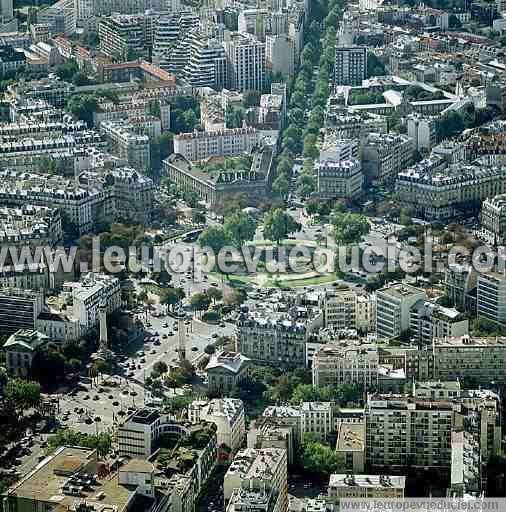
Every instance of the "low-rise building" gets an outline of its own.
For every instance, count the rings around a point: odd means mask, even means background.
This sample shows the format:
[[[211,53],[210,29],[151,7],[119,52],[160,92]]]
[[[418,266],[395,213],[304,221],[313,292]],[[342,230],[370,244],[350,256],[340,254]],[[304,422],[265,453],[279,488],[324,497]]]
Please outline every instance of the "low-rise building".
[[[195,401],[188,407],[188,414],[189,418],[192,423],[198,423],[203,420],[213,423],[217,426],[218,459],[222,462],[229,462],[242,445],[245,435],[245,419],[243,402],[239,399],[227,398],[215,399],[208,401]]]
[[[332,406],[330,402],[303,402],[301,407],[302,421],[302,439],[305,435],[309,434],[317,437],[324,441],[333,429]]]
[[[35,330],[24,329],[20,329],[9,337],[3,346],[5,357],[6,368],[9,375],[13,377],[27,378],[30,374],[34,357],[46,348],[49,341],[48,337]]]
[[[286,511],[288,506],[287,487],[287,454],[285,450],[272,448],[259,450],[247,448],[239,452],[235,457],[224,478],[224,482],[223,486],[225,502],[228,502],[236,489],[246,488],[270,491],[271,489],[277,493],[277,497],[276,510],[282,511]]]
[[[350,498],[384,498],[389,499],[404,498],[406,476],[382,475],[344,474],[332,474],[330,477],[328,491],[328,498],[330,502],[338,505],[340,500]]]
[[[366,451],[365,442],[365,424],[363,421],[358,423],[339,422],[337,432],[336,453],[340,467],[350,474],[360,474],[365,471],[366,459],[365,455]]]
[[[216,393],[225,394],[229,392],[240,382],[244,379],[248,372],[248,363],[251,360],[240,353],[222,351],[212,355],[206,369],[208,380],[209,392]]]
[[[357,342],[353,340],[341,340],[335,343],[323,345],[314,355],[312,366],[312,382],[314,387],[329,386],[333,387],[346,384],[358,386],[363,389],[376,388],[378,384],[378,371],[379,357],[376,345]]]

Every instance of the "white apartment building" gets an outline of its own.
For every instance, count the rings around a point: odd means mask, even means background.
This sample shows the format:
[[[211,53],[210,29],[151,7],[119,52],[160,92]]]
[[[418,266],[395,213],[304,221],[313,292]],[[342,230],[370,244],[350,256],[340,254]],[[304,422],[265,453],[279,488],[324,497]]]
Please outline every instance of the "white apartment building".
[[[404,498],[406,476],[382,475],[344,474],[330,474],[328,490],[328,498],[331,503],[338,505],[341,499],[354,498],[360,499],[379,498],[393,499],[400,498]]]
[[[265,46],[266,66],[273,74],[281,73],[285,79],[289,80],[293,79],[295,66],[295,45],[293,40],[286,34],[266,36]]]
[[[412,114],[407,117],[407,135],[413,140],[416,151],[421,152],[429,152],[437,144],[436,117],[422,116],[418,114]]]
[[[414,154],[414,148],[413,139],[405,135],[399,134],[394,134],[370,133],[363,145],[362,152],[362,162],[363,170],[369,179],[381,181],[388,181],[395,180],[398,173],[412,163]]]
[[[451,438],[453,414],[453,404],[447,401],[430,401],[413,399],[402,395],[369,395],[367,402],[365,414],[366,418],[366,459],[369,466],[379,471],[395,468],[401,470],[408,466],[449,470],[451,463]]]
[[[281,511],[285,511],[288,509],[287,486],[287,455],[286,450],[280,449],[252,449],[248,448],[238,452],[233,461],[224,478],[224,487],[223,485],[225,504],[231,499],[234,490],[243,488],[273,490],[277,493],[277,502],[276,506]]]
[[[355,199],[362,194],[362,187],[364,178],[361,165],[360,160],[353,158],[342,160],[337,160],[321,156],[315,166],[317,178],[317,191],[320,197],[327,199]]]
[[[273,489],[268,490],[243,488],[239,488],[234,490],[231,496],[228,504],[226,508],[226,512],[242,512],[246,510],[249,510],[257,512],[282,512],[283,510],[278,499],[278,493]]]
[[[506,326],[506,274],[497,272],[479,273],[477,283],[477,315]]]
[[[506,194],[502,194],[491,198],[485,199],[482,204],[480,217],[482,230],[490,241],[499,245],[504,244],[506,239]]]
[[[413,208],[416,215],[429,220],[443,219],[447,220],[458,216],[479,213],[479,209],[483,200],[506,192],[506,167],[491,165],[485,157],[478,160],[472,165],[461,162],[456,164],[447,165],[446,161],[439,157],[427,161],[423,161],[415,166],[397,173],[396,189],[401,206]]]
[[[119,57],[124,60],[127,59],[129,50],[135,51],[142,55],[144,52],[144,16],[138,15],[123,15],[116,14],[106,17],[102,17],[99,23],[98,30],[100,42],[100,50],[107,55],[114,57]]]
[[[341,470],[351,474],[362,473],[365,471],[365,466],[366,460],[365,455],[366,451],[365,442],[365,425],[362,414],[361,420],[353,423],[346,421],[341,421],[337,426],[337,431],[336,454]],[[353,413],[358,416],[361,413]]]
[[[399,336],[410,328],[410,314],[412,306],[418,301],[426,299],[426,295],[424,290],[405,284],[398,283],[388,287],[378,290],[376,294],[376,330],[378,339],[386,339]]]
[[[378,372],[379,358],[377,346],[373,344],[362,344],[355,341],[347,341],[341,340],[334,344],[324,345],[314,354],[312,368],[312,382],[314,387],[335,386],[346,384],[356,385],[364,389],[378,387]]]
[[[302,438],[309,433],[318,437],[322,440],[326,440],[327,436],[333,430],[332,405],[330,402],[303,402],[301,407],[302,419]]]
[[[219,459],[224,462],[228,461],[228,457],[232,458],[242,445],[245,435],[245,423],[244,406],[242,400],[230,398],[224,398],[207,401],[195,400],[188,408],[188,417],[191,422],[195,424],[203,420],[213,423],[217,426],[217,441],[219,453]],[[223,448],[224,445],[229,449],[225,452]]]
[[[418,340],[429,344],[433,338],[439,338],[461,336],[465,335],[469,333],[469,321],[466,315],[453,308],[444,307],[429,301],[420,300],[411,307],[410,314],[410,333]]]
[[[227,34],[224,42],[228,66],[228,80],[231,89],[240,91],[255,90],[262,91],[265,79],[265,43],[260,42],[253,36],[236,32]]]
[[[150,170],[150,141],[147,135],[135,133],[135,127],[121,122],[109,121],[103,121],[100,125],[101,132],[104,133],[109,142],[111,151],[121,158],[127,161],[129,165],[141,172],[145,172]]]
[[[83,276],[79,282],[68,282],[63,284],[63,294],[70,302],[72,306],[72,316],[77,318],[84,333],[97,325],[99,320],[98,312],[100,304],[105,303],[107,313],[110,314],[120,308],[122,303],[121,298],[120,283],[119,279],[110,275],[90,273]]]
[[[238,156],[246,153],[249,154],[255,146],[257,146],[260,140],[260,133],[254,128],[249,127],[241,128],[227,129],[209,132],[197,132],[177,134],[174,138],[174,153],[178,153],[185,157],[188,161],[197,161],[206,159],[212,156]]]

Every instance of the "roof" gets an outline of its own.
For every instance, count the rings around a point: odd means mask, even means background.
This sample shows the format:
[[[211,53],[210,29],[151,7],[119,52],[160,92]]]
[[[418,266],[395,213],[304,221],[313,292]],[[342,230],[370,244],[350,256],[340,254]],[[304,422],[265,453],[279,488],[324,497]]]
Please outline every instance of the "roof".
[[[9,489],[7,495],[13,498],[33,500],[49,503],[55,507],[59,506],[62,510],[66,510],[83,499],[101,509],[114,506],[118,512],[122,511],[130,500],[135,491],[124,486],[118,485],[118,478],[114,476],[99,480],[91,486],[90,490],[83,490],[80,496],[72,496],[63,494],[62,489],[72,474],[77,471],[93,475],[97,473],[96,451],[87,448],[77,447],[61,447],[53,454],[38,464],[36,468],[15,485]],[[105,494],[101,499],[96,497],[100,493]]]
[[[336,450],[347,451],[365,451],[365,423],[351,423],[341,422],[339,427],[336,445]]]
[[[212,356],[211,359],[206,368],[206,372],[213,369],[220,368],[225,369],[233,373],[239,373],[239,372],[246,362],[251,360],[239,353],[233,352],[228,352],[222,351]]]
[[[49,340],[49,338],[43,334],[37,331],[29,329],[20,329],[9,337],[3,346],[4,350],[11,350],[15,347],[22,348],[27,351],[36,351],[40,347],[46,344]]]
[[[406,477],[405,476],[383,475],[359,475],[337,474],[331,474],[329,482],[329,487],[386,487],[404,489]]]
[[[128,462],[124,466],[120,468],[119,472],[127,472],[148,473],[154,473],[154,468],[153,464],[145,460],[137,459],[133,459]]]

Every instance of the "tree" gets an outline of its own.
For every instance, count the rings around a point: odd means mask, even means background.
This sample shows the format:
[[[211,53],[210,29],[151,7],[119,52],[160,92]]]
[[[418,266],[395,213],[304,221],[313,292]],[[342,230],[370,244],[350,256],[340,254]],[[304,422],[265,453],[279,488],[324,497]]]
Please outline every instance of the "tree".
[[[240,248],[245,242],[253,239],[256,231],[256,221],[249,215],[241,211],[237,211],[226,218],[224,222],[224,229],[228,237],[237,248]]]
[[[82,86],[91,84],[92,82],[84,72],[78,71],[80,72],[75,73],[73,77],[72,78],[72,83],[77,86]]]
[[[269,240],[275,241],[278,243],[288,235],[288,233],[295,231],[297,225],[293,218],[282,209],[279,208],[269,212],[266,217],[264,223],[264,237]]]
[[[204,348],[204,352],[209,355],[211,355],[215,353],[216,351],[216,349],[214,345],[209,344]]]
[[[229,104],[226,111],[225,118],[225,122],[226,128],[238,128],[242,127],[245,116],[245,111],[243,107],[235,105]]]
[[[41,387],[38,383],[21,379],[8,380],[5,390],[5,399],[12,404],[16,410],[22,414],[23,411],[38,406],[40,402]]]
[[[240,306],[247,298],[246,292],[244,290],[237,288],[238,289],[228,290],[225,294],[223,299],[225,305],[232,306]]]
[[[297,191],[300,196],[304,199],[310,196],[315,190],[316,186],[316,182],[314,176],[306,173],[299,174],[297,181]]]
[[[249,90],[243,93],[243,102],[246,108],[250,107],[259,106],[260,104],[260,98],[261,94],[259,91],[253,90]]]
[[[311,133],[305,136],[304,140],[303,149],[303,157],[315,159],[319,157],[319,151],[316,145],[317,138],[315,134]]]
[[[172,308],[173,306],[177,305],[184,299],[185,295],[184,289],[180,288],[167,288],[164,292],[161,298],[161,303],[167,305]]]
[[[159,374],[160,376],[168,371],[168,367],[166,363],[163,361],[157,361],[153,366],[153,370]]]
[[[47,350],[39,352],[36,354],[32,362],[31,376],[45,387],[53,387],[61,383],[65,377],[65,358],[55,347],[49,347]]]
[[[93,115],[98,109],[98,102],[96,96],[88,94],[76,94],[71,97],[67,105],[68,110],[77,118],[86,122],[89,127],[93,127],[94,121]]]
[[[188,131],[193,131],[198,122],[197,116],[193,110],[189,110],[185,112],[184,111],[183,117],[186,124],[187,130]]]
[[[52,451],[61,446],[79,446],[97,450],[98,454],[101,456],[105,456],[111,451],[112,440],[110,434],[103,432],[96,435],[92,435],[74,431],[69,429],[68,429],[58,431],[55,435],[48,439],[49,448]]]
[[[384,65],[374,53],[368,51],[367,58],[367,71],[368,77],[378,76],[382,76],[386,74],[386,70]]]
[[[279,174],[276,178],[272,184],[272,190],[274,194],[278,196],[283,198],[287,195],[289,188],[289,183],[285,175],[286,174]]]
[[[210,297],[205,293],[196,292],[192,295],[190,299],[190,304],[193,310],[198,311],[204,311],[208,309],[211,302]]]
[[[64,81],[71,82],[75,74],[79,72],[79,68],[77,63],[75,59],[68,59],[65,63],[61,64],[56,68],[55,73],[60,79]]]
[[[335,239],[338,244],[353,244],[359,242],[362,236],[369,232],[369,225],[366,217],[360,214],[333,212],[330,219],[332,226],[333,224]]]
[[[200,235],[198,239],[198,242],[201,247],[210,247],[213,251],[216,256],[222,248],[227,245],[231,243],[230,237],[227,231],[221,226],[212,225],[205,229]]]
[[[338,467],[338,460],[337,453],[330,447],[311,439],[310,442],[303,442],[302,460],[302,464],[306,472],[318,475],[323,478],[328,478],[330,474],[335,473]]]
[[[212,287],[206,291],[207,296],[211,299],[213,303],[222,299],[223,297],[223,293],[220,289]]]
[[[204,212],[199,210],[196,210],[192,212],[192,221],[196,224],[205,224],[206,220],[206,217]]]

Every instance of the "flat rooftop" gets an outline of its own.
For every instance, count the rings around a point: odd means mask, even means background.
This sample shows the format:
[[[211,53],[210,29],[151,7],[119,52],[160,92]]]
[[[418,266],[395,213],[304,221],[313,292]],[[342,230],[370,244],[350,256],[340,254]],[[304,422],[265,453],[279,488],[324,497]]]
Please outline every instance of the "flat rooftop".
[[[406,477],[405,476],[383,475],[363,475],[331,474],[329,482],[329,487],[368,487],[375,488],[379,487],[404,489]]]
[[[104,479],[100,479],[87,490],[83,490],[80,496],[63,495],[62,488],[72,475],[79,472],[94,476],[97,471],[97,464],[95,458],[95,451],[86,448],[76,447],[61,447],[54,454],[41,461],[34,470],[27,475],[18,483],[9,489],[7,495],[14,498],[34,500],[53,504],[54,507],[69,507],[73,504],[83,499],[97,507],[97,510],[114,507],[119,512],[123,510],[136,490],[119,485],[117,475],[109,475]],[[96,497],[100,494],[101,498]]]
[[[343,451],[363,451],[365,448],[365,423],[346,423],[342,422],[339,427],[336,445],[336,450]]]

